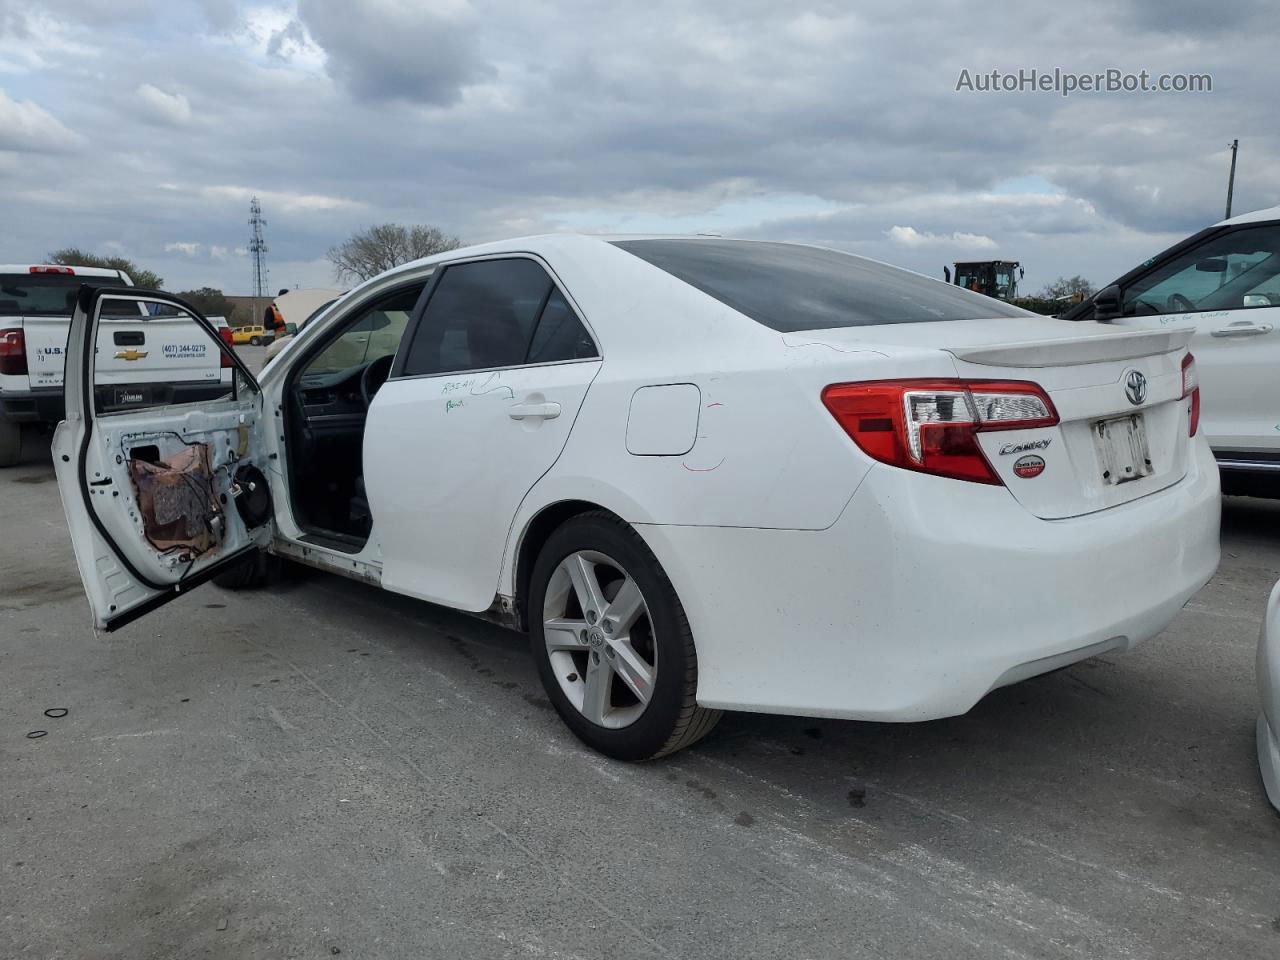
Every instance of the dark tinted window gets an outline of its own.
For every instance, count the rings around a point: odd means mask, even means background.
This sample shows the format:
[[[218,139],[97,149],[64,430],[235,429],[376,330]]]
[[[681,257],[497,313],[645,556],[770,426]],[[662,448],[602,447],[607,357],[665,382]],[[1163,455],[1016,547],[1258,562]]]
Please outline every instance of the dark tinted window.
[[[411,376],[523,364],[534,324],[553,285],[540,265],[526,258],[465,263],[447,267],[430,298],[406,358],[403,374]]]
[[[615,244],[760,323],[782,332],[869,325],[1002,317],[1026,317],[1034,314],[995,299],[856,256],[826,250],[783,243],[679,239],[619,241]]]
[[[0,315],[14,315],[71,317],[77,296],[81,285],[106,286],[119,286],[123,284],[118,278],[102,277],[87,277],[63,274],[8,274],[0,276]],[[126,315],[137,316],[142,311],[132,303],[126,306],[119,301],[108,301],[104,311],[111,315],[119,315],[123,311]]]
[[[566,300],[558,289],[553,289],[540,316],[528,353],[527,363],[542,363],[592,358],[598,355],[591,337]]]

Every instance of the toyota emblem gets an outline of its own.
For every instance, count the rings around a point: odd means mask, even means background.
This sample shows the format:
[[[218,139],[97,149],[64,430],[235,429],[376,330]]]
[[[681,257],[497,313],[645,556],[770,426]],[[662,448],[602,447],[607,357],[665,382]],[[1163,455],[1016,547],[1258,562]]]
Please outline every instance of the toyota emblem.
[[[1134,368],[1125,373],[1124,386],[1126,396],[1132,405],[1140,405],[1145,401],[1147,394],[1147,380],[1144,374]]]

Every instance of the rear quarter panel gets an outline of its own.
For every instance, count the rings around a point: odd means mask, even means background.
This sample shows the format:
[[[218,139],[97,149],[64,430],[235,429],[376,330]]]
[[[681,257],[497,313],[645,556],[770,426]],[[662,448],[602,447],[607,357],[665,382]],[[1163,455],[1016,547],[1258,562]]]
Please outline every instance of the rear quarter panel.
[[[631,523],[817,530],[833,525],[871,465],[821,403],[822,388],[836,382],[907,375],[955,376],[953,361],[940,351],[905,347],[890,355],[867,347],[833,345],[809,334],[783,334],[762,326],[625,252],[610,247],[611,256],[594,259],[544,254],[598,337],[604,360],[559,459],[526,496],[511,528],[503,584],[513,584],[515,551],[530,521],[551,504],[580,499],[606,507]],[[638,455],[628,452],[626,437],[633,396],[641,388],[666,384],[693,384],[698,390],[697,432],[692,449],[675,455]]]

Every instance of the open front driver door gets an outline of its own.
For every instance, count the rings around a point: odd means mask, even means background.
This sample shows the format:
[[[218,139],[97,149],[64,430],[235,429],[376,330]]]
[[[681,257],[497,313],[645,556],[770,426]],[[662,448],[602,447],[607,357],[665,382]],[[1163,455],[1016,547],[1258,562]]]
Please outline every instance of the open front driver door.
[[[54,434],[53,453],[58,483],[79,568],[96,626],[111,631],[141,616],[240,561],[270,541],[272,512],[262,441],[263,410],[259,386],[239,358],[195,308],[167,294],[124,287],[82,287],[77,300],[66,350],[65,391],[66,417]]]

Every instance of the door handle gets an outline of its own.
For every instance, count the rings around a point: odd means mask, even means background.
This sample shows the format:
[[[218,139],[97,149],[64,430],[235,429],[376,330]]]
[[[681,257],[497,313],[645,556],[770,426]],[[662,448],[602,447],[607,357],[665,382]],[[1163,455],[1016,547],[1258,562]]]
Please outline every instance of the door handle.
[[[553,419],[559,417],[561,413],[561,404],[553,402],[542,402],[540,403],[519,403],[508,408],[508,416],[515,420],[534,419]]]
[[[1211,336],[1219,338],[1241,337],[1261,335],[1269,333],[1273,330],[1273,325],[1268,323],[1254,323],[1250,321],[1241,321],[1211,331]]]

